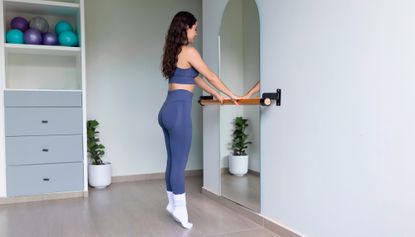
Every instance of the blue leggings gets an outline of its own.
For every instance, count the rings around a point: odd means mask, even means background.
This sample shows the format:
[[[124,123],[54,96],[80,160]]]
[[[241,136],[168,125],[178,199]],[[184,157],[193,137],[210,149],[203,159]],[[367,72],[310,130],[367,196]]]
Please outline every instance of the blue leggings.
[[[163,131],[164,135],[167,153],[167,163],[165,177],[167,191],[171,191],[175,194],[180,194],[185,193],[185,170],[188,159],[192,138],[192,125],[191,112],[193,93],[190,91],[182,89],[178,89],[169,91],[166,99],[158,114],[158,121]]]

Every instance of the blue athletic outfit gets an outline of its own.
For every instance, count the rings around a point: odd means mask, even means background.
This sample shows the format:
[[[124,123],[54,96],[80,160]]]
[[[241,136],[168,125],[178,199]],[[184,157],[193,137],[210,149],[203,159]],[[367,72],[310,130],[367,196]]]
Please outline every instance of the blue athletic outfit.
[[[191,145],[192,135],[192,126],[191,113],[193,93],[190,91],[183,89],[177,89],[175,90],[169,90],[166,98],[158,114],[158,122],[162,129],[164,134],[167,153],[167,163],[165,177],[167,191],[171,191],[175,194],[181,194],[185,193],[185,170]],[[169,80],[169,83],[188,84],[195,84],[195,77],[199,74],[193,67],[189,68],[176,68],[174,74]]]

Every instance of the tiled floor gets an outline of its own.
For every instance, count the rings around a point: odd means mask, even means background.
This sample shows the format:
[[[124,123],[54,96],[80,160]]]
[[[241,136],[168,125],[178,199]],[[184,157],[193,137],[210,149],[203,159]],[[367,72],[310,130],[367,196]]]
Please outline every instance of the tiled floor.
[[[191,237],[195,236],[205,237],[209,236],[234,237],[277,237],[277,236],[255,223],[247,219],[234,211],[223,206],[200,193],[202,182],[202,177],[189,177],[186,185],[188,200],[189,218],[195,226],[190,230],[186,230],[177,224],[165,210],[167,199],[164,188],[164,182],[161,180],[115,183],[106,189],[100,190],[91,189],[88,198],[77,198],[4,205],[0,206],[0,237],[7,237],[83,237],[123,237],[127,236],[160,237]]]

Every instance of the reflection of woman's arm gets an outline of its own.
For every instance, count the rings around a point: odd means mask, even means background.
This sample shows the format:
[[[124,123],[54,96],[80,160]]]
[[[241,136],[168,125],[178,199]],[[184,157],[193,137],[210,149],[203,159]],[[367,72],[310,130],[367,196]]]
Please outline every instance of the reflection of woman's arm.
[[[195,78],[195,83],[203,90],[214,96],[218,100],[222,103],[223,99],[218,92],[211,88],[203,79],[198,76],[198,77]]]
[[[247,98],[251,97],[254,94],[258,92],[259,92],[260,88],[260,84],[259,81],[242,97]]]

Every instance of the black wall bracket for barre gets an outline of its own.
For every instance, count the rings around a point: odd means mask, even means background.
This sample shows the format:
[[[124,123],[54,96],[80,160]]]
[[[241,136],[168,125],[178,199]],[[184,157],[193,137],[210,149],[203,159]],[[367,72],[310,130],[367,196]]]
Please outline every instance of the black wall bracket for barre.
[[[263,93],[262,96],[261,101],[265,101],[266,97],[267,98],[271,100],[275,100],[276,107],[277,106],[281,106],[281,89],[277,89],[275,93]]]
[[[275,100],[276,107],[281,105],[281,89],[277,89],[275,93],[274,92],[270,93],[264,93],[262,94],[262,98],[253,98],[238,100],[242,105],[252,105],[259,104],[264,106],[268,106],[271,105],[271,100]],[[208,105],[219,104],[219,102],[213,100],[213,96],[200,96],[199,103],[199,104],[203,106],[206,104]],[[230,99],[226,99],[225,101],[226,103],[224,104],[233,104]]]

